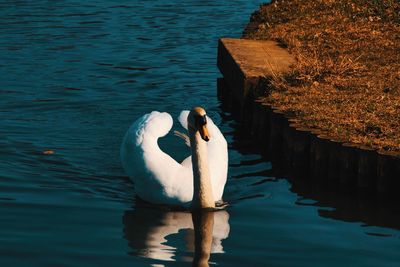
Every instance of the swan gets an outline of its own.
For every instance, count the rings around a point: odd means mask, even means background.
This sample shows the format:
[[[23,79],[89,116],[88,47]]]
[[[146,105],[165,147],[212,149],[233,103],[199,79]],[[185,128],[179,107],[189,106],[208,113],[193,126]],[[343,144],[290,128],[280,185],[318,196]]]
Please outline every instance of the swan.
[[[223,135],[218,128],[208,116],[203,108],[197,106],[190,111],[185,110],[181,112],[178,119],[180,123],[188,132],[188,136],[184,134],[177,134],[190,143],[192,155],[187,157],[180,164],[169,155],[160,149],[157,142],[159,138],[168,134],[172,127],[173,121],[171,115],[165,112],[154,111],[141,117],[134,122],[126,132],[121,146],[120,153],[123,168],[135,185],[135,191],[140,198],[150,203],[197,208],[215,208],[215,202],[221,201],[227,177],[228,159],[227,143]]]

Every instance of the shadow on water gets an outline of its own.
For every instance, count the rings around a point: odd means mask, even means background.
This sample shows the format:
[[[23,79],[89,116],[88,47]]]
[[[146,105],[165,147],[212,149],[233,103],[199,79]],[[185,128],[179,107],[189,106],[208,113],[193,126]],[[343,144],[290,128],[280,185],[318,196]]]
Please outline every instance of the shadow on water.
[[[166,262],[175,261],[192,262],[193,266],[208,266],[210,255],[216,253],[224,253],[222,241],[228,238],[230,230],[229,221],[229,214],[226,210],[214,211],[192,211],[194,212],[169,210],[141,205],[136,205],[134,209],[125,211],[123,218],[124,232],[124,237],[127,239],[129,246],[132,250],[130,254],[136,256],[147,258],[153,261]]]
[[[320,207],[317,214],[321,217],[333,219],[348,222],[359,222],[366,226],[371,226],[386,227],[394,229],[400,229],[400,208],[398,205],[398,199],[388,199],[360,192],[356,193],[343,190],[341,191],[315,180],[292,172],[292,170],[282,169],[281,159],[272,156],[271,163],[264,159],[249,160],[248,164],[258,164],[262,161],[266,162],[272,167],[262,171],[260,174],[264,176],[264,180],[254,183],[257,184],[275,181],[281,179],[286,179],[290,184],[290,191],[298,195],[298,199],[295,205]],[[232,137],[230,148],[238,151],[243,154],[262,154],[262,148],[254,142],[247,129],[241,126],[239,122],[235,122],[230,125],[233,130],[231,133]],[[221,109],[226,112],[222,116],[224,120],[234,121],[236,117],[233,107],[225,104],[221,102]],[[249,173],[232,178],[244,178],[248,179]],[[240,162],[242,166],[247,163]],[[366,233],[373,235],[375,233]]]
[[[294,177],[289,179],[292,185],[291,191],[299,195],[298,205],[310,205],[318,207],[333,207],[330,210],[322,209],[318,211],[319,216],[348,222],[360,222],[367,226],[371,226],[386,227],[399,230],[400,228],[400,208],[397,201],[390,199],[384,199],[361,194],[353,194],[346,192],[342,192],[332,191],[326,188],[316,186],[310,181],[303,181],[305,180],[296,181]],[[308,199],[315,200],[314,203],[308,203]]]

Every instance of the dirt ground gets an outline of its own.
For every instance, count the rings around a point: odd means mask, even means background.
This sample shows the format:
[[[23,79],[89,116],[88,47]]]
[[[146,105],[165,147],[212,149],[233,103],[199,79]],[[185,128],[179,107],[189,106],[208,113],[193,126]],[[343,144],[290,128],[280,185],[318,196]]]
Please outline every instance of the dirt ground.
[[[369,146],[381,150],[400,152],[400,4],[398,0],[294,0],[276,1],[260,7],[253,15],[243,34],[243,38],[276,40],[296,58],[297,62],[290,73],[274,79],[271,87],[265,88],[265,101],[281,109],[295,113],[303,125],[312,129],[319,129],[335,139]]]

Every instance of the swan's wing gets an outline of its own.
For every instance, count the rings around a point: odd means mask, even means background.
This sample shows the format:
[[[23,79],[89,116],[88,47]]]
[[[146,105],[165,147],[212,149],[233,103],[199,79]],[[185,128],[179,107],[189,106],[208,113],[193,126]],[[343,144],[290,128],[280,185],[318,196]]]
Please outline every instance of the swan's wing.
[[[212,180],[214,199],[219,200],[223,197],[222,196],[227,177],[228,161],[228,157],[227,142],[225,138],[219,129],[214,123],[212,119],[207,116],[208,128],[211,137],[209,142],[207,142],[208,154],[209,161],[210,167],[210,172]],[[184,129],[188,128],[187,122],[187,118],[190,111],[184,110],[179,114],[178,120]],[[187,166],[191,168],[191,157],[189,156],[180,164]]]
[[[190,112],[189,110],[183,110],[182,112],[181,110],[180,116],[179,114],[178,120],[184,129],[188,130],[188,126],[187,119]]]
[[[180,205],[191,200],[193,187],[189,183],[193,183],[191,176],[191,169],[184,167],[167,154],[160,149],[157,142],[159,138],[164,136],[169,132],[172,127],[173,121],[169,113],[155,111],[145,115],[134,122],[125,135],[121,148],[121,158],[123,166],[127,174],[135,182],[135,189],[138,195],[145,200],[153,203],[174,204]]]
[[[182,139],[189,148],[190,146],[190,140],[187,134],[185,134],[179,131],[175,130],[174,133],[174,135]]]
[[[134,182],[137,177],[144,176],[146,172],[144,164],[140,147],[143,141],[144,136],[145,128],[150,119],[150,113],[139,118],[134,122],[132,124],[127,131],[123,139],[120,150],[120,156],[122,165],[126,173]]]

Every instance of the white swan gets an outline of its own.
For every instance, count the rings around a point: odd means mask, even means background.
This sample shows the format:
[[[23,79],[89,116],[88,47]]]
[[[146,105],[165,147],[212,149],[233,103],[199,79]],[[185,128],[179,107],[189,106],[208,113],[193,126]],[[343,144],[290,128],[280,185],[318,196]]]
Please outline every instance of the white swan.
[[[134,122],[128,130],[123,140],[120,153],[123,167],[128,175],[134,181],[136,194],[144,200],[152,203],[183,206],[195,208],[215,208],[215,202],[221,200],[227,177],[228,158],[227,143],[224,137],[218,128],[206,114],[203,108],[196,107],[190,111],[182,111],[179,117],[180,124],[188,130],[192,156],[187,157],[181,164],[160,149],[157,142],[158,138],[166,135],[172,127],[173,121],[171,116],[167,113],[154,111],[145,115]]]

